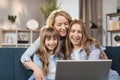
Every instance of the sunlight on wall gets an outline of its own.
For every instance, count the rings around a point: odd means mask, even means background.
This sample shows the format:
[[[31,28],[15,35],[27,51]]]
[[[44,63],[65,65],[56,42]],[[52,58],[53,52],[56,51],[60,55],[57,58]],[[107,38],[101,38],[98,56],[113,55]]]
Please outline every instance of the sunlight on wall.
[[[14,2],[12,4],[12,11],[11,11],[13,15],[17,15],[17,17],[16,21],[18,25],[20,23],[20,19],[19,15],[21,14],[26,15],[27,14],[27,10],[25,6],[26,5],[21,4],[23,3],[18,0],[14,0]]]
[[[0,0],[0,8],[5,8],[3,9],[7,8],[8,2],[8,0]]]

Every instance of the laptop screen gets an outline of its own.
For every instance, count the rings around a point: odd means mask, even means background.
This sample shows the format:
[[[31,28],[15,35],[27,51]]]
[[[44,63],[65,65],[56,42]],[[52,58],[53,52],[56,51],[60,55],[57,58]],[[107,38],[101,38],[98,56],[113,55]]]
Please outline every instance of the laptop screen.
[[[70,60],[58,60],[57,63],[56,73],[55,80],[107,80],[108,78],[109,71],[111,67],[112,60],[95,60],[97,61],[93,60],[84,60],[80,61]]]

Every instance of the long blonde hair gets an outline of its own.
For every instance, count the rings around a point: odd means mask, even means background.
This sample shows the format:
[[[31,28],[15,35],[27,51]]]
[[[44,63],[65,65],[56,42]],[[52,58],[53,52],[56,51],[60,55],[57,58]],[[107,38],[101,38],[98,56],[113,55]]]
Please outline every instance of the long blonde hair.
[[[47,38],[51,38],[52,37],[57,38],[58,43],[55,49],[54,48],[54,53],[58,58],[62,57],[60,55],[60,50],[61,52],[60,47],[60,39],[58,34],[55,29],[54,29],[51,27],[44,27],[41,29],[40,36],[40,48],[37,54],[40,58],[41,62],[42,61],[43,66],[43,70],[47,76],[48,72],[49,74],[49,68],[48,67],[49,63],[48,60],[49,52],[45,45],[45,39]]]
[[[54,27],[55,22],[55,18],[60,15],[61,16],[65,17],[68,21],[70,23],[72,19],[71,17],[66,11],[62,10],[55,10],[52,12],[51,13],[48,18],[46,22],[46,25],[49,26]]]
[[[83,34],[81,41],[79,45],[84,49],[88,57],[90,53],[90,49],[89,48],[94,44],[96,48],[100,48],[100,44],[96,39],[92,38],[91,38],[87,32],[85,25],[82,20],[79,20],[75,19],[71,22],[68,33],[66,40],[66,46],[65,59],[71,59],[71,56],[70,56],[73,49],[73,46],[69,39],[69,35],[71,28],[73,24],[79,24],[82,30],[82,36]]]

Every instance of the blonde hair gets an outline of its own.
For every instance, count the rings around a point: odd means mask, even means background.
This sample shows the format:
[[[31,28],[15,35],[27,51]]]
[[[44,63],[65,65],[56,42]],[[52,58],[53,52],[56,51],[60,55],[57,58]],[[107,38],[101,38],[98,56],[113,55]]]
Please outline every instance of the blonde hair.
[[[83,34],[81,41],[79,45],[84,49],[88,57],[90,53],[89,47],[90,47],[94,44],[96,48],[100,48],[100,44],[99,43],[96,39],[92,38],[89,36],[85,27],[85,25],[82,20],[79,20],[75,19],[71,22],[68,33],[66,40],[66,50],[65,57],[66,59],[70,59],[72,57],[70,56],[73,49],[73,46],[69,39],[69,35],[71,28],[73,24],[79,24],[82,30],[82,36]]]
[[[71,17],[66,11],[62,10],[55,10],[52,12],[51,13],[48,18],[46,22],[46,25],[49,26],[54,27],[55,22],[55,18],[60,15],[60,16],[64,16],[68,21],[70,23],[72,19]]]
[[[48,63],[49,65],[48,58],[49,53],[48,55],[49,52],[45,45],[45,39],[47,38],[51,38],[52,37],[57,38],[58,43],[55,49],[54,48],[54,53],[58,58],[62,57],[60,55],[60,50],[61,52],[60,47],[60,39],[58,34],[55,29],[54,29],[51,27],[44,27],[41,29],[40,36],[40,48],[37,54],[40,58],[41,62],[42,60],[43,68],[44,73],[45,71],[46,76],[49,72]]]

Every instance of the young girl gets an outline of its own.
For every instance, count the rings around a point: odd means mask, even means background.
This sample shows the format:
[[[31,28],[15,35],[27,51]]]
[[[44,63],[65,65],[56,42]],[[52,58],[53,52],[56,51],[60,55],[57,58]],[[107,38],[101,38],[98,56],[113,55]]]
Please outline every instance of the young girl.
[[[87,32],[84,24],[82,20],[76,20],[76,19],[72,21],[70,25],[68,35],[66,39],[66,59],[81,60],[96,60],[103,59],[107,59],[107,57],[101,48],[99,42],[97,40],[90,37]],[[108,77],[109,79],[107,80],[120,80],[118,73],[116,71],[110,70],[109,77]]]
[[[38,51],[33,57],[33,61],[41,68],[45,75],[46,79],[47,80],[55,80],[56,63],[57,58],[58,59],[61,59],[62,58],[60,52],[60,41],[58,33],[51,27],[44,27],[40,33],[40,47]],[[33,80],[35,79],[34,74],[33,72],[33,74],[29,79],[29,80]]]

